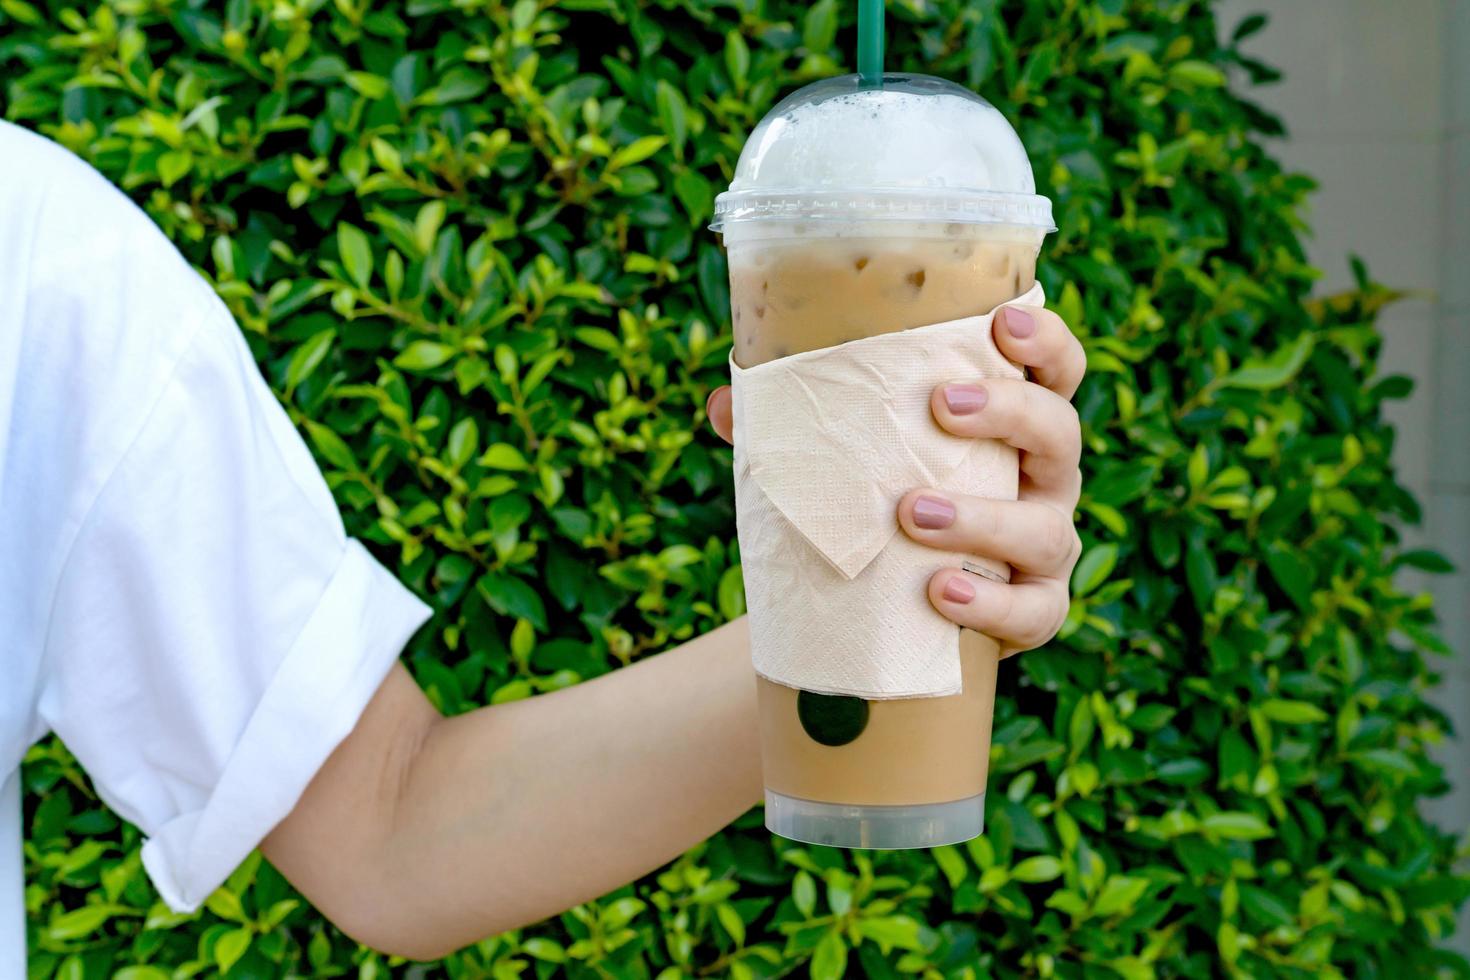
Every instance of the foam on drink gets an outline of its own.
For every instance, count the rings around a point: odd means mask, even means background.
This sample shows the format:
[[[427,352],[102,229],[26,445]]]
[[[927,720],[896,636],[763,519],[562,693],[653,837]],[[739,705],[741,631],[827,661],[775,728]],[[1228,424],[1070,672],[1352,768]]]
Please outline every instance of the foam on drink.
[[[783,110],[779,105],[745,145],[729,193],[756,190],[838,188],[984,189],[1034,195],[1034,179],[1024,147],[1007,120],[993,106],[965,92],[920,93],[889,88],[849,92],[814,102],[800,101]]]
[[[887,75],[882,88],[862,88],[855,75],[829,79],[807,86],[775,106],[753,131],[740,156],[729,190],[717,197],[713,227],[730,242],[768,233],[770,222],[794,221],[803,225],[841,223],[820,233],[844,236],[870,234],[867,222],[911,221],[942,226],[952,222],[989,225],[998,234],[1026,237],[1037,242],[1052,228],[1049,200],[1036,195],[1031,166],[1019,137],[999,111],[978,96],[950,82],[925,76]]]

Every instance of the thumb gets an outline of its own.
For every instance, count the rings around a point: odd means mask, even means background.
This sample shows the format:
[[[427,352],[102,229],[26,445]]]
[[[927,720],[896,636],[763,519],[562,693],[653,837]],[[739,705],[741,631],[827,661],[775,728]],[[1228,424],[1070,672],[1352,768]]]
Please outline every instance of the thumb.
[[[731,390],[728,384],[713,389],[708,397],[706,405],[706,413],[711,425],[719,436],[728,443],[733,443],[733,423]]]

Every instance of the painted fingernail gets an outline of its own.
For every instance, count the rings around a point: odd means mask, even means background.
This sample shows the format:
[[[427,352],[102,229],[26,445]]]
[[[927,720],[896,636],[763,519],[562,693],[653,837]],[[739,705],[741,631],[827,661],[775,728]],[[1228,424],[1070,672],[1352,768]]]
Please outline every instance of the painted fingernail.
[[[1013,307],[1005,307],[1002,311],[1006,328],[1013,337],[1023,339],[1031,336],[1035,331],[1036,327],[1034,319],[1031,314],[1021,309]]]
[[[988,402],[988,393],[985,388],[973,385],[959,384],[946,386],[944,390],[944,398],[949,411],[955,415],[967,415],[979,412]]]
[[[925,495],[918,498],[913,504],[913,520],[918,527],[926,529],[942,529],[950,526],[956,518],[956,507],[949,501],[943,498]]]
[[[943,590],[943,597],[949,601],[959,603],[969,603],[975,596],[975,589],[970,583],[964,580],[962,576],[957,575],[950,578],[946,583]]]

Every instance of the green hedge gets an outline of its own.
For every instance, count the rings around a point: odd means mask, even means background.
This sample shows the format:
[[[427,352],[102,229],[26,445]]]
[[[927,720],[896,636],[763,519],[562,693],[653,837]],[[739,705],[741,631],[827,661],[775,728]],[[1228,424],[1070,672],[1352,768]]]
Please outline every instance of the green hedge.
[[[1401,550],[1393,522],[1418,519],[1418,506],[1395,480],[1382,405],[1410,384],[1378,373],[1374,313],[1392,294],[1368,284],[1333,303],[1309,303],[1300,207],[1312,181],[1282,171],[1260,145],[1279,126],[1241,96],[1243,85],[1275,74],[1220,41],[1210,4],[1199,0],[893,0],[890,63],[953,77],[985,93],[1018,125],[1061,227],[1042,254],[1047,293],[1088,345],[1091,374],[1077,397],[1088,450],[1074,606],[1060,640],[1005,665],[996,719],[988,835],[970,845],[915,853],[848,853],[771,839],[755,811],[657,874],[548,923],[488,940],[412,977],[887,976],[1419,975],[1466,965],[1439,951],[1467,885],[1450,870],[1455,841],[1419,817],[1417,803],[1446,785],[1425,751],[1449,726],[1422,698],[1440,651],[1430,602],[1394,587],[1399,568],[1440,569],[1438,555]],[[726,448],[702,424],[705,393],[722,380],[729,341],[724,259],[704,225],[747,131],[779,94],[848,65],[855,5],[827,0],[417,0],[377,7],[364,0],[106,0],[82,12],[57,0],[0,0],[2,112],[71,146],[137,199],[218,288],[326,473],[347,521],[437,612],[407,656],[434,701],[451,713],[571,685],[693,636],[743,611]],[[344,940],[255,857],[194,917],[160,907],[138,864],[138,833],[104,810],[60,745],[34,749],[25,768],[31,975],[149,980],[170,976],[382,975],[399,967]]]

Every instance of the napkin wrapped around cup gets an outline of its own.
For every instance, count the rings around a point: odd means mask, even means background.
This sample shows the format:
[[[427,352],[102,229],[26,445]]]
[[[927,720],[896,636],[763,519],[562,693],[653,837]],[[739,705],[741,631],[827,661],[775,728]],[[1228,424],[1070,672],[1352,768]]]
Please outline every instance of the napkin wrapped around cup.
[[[942,552],[915,543],[897,526],[896,504],[909,490],[926,487],[997,499],[1017,498],[1018,452],[999,440],[959,438],[939,429],[929,405],[935,387],[947,382],[1024,377],[1024,371],[1001,355],[992,338],[992,313],[880,335],[741,368],[731,360],[737,524],[754,665],[759,675],[790,688],[876,700],[952,695],[960,692],[959,627],[936,612],[927,596],[927,580],[940,568],[953,566],[1000,581],[1009,581],[1009,566],[981,556]],[[1012,303],[1039,307],[1045,301],[1039,283]]]

